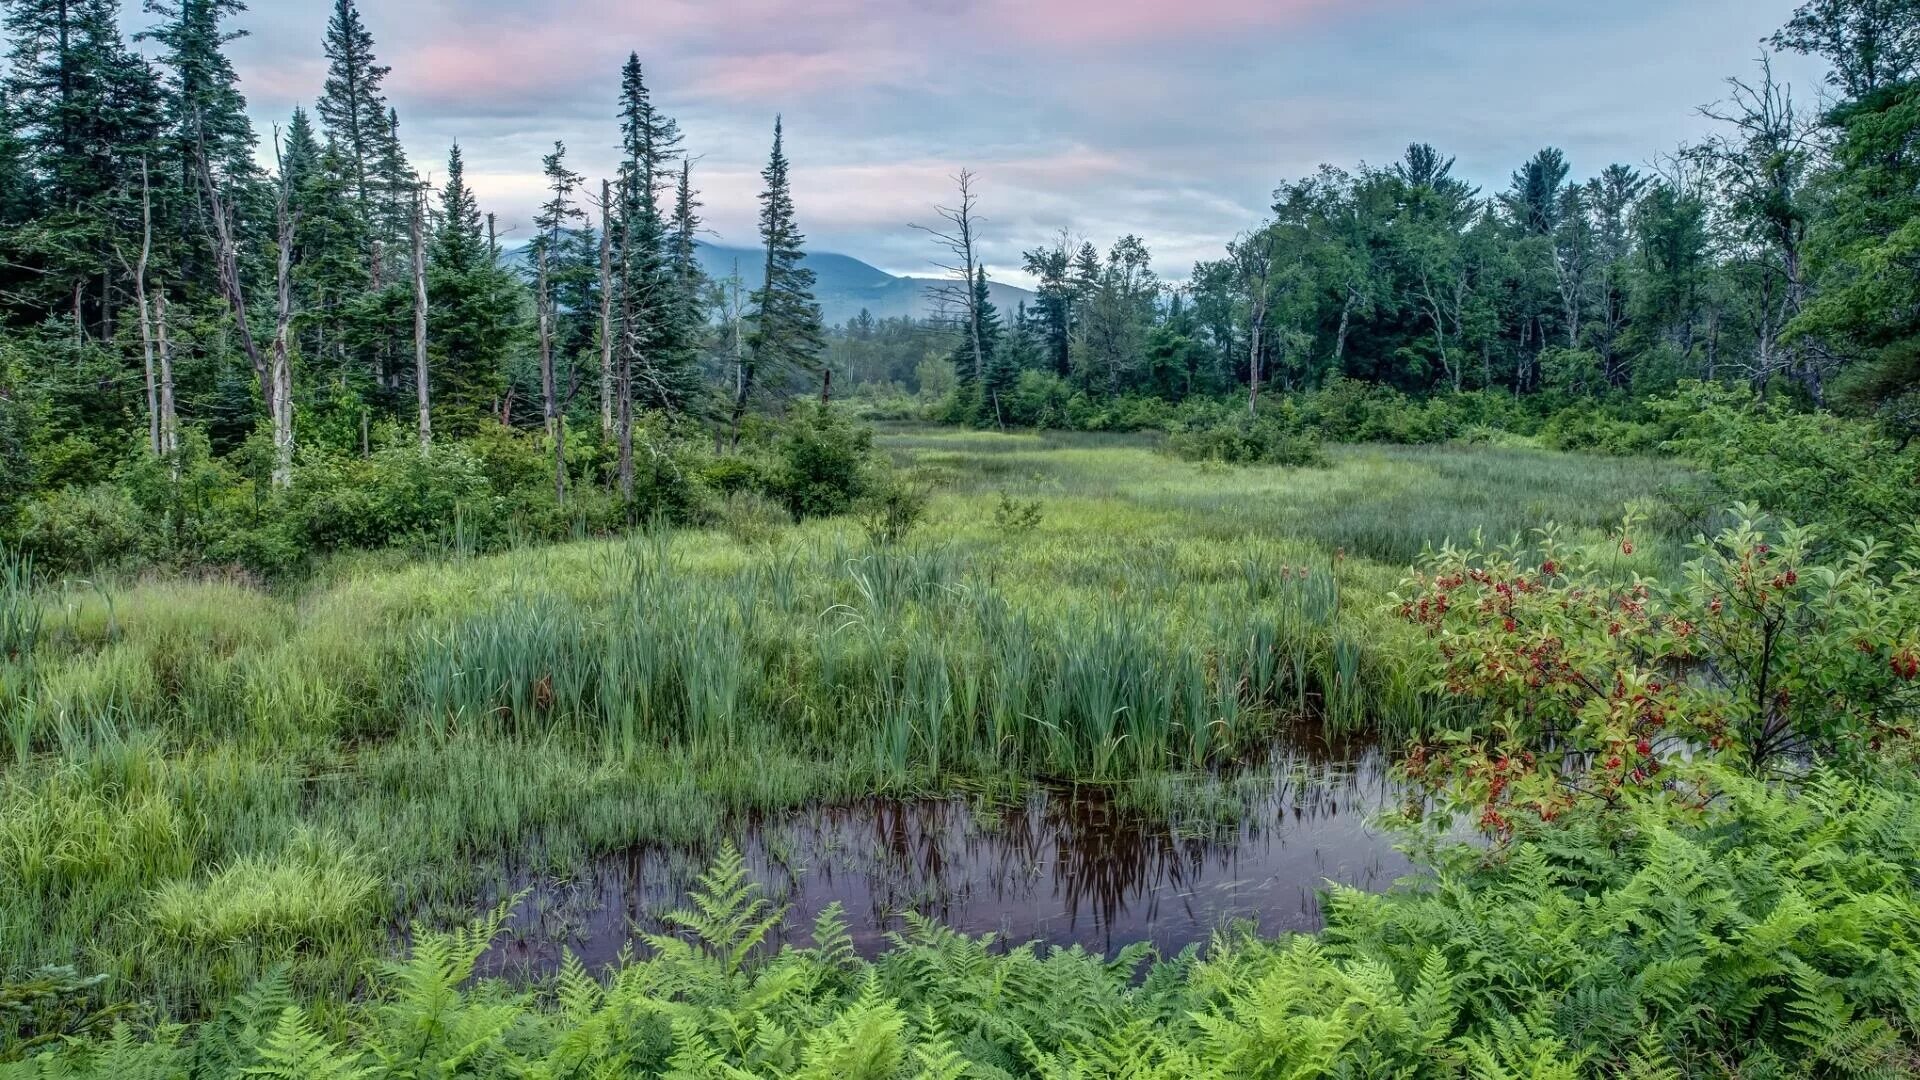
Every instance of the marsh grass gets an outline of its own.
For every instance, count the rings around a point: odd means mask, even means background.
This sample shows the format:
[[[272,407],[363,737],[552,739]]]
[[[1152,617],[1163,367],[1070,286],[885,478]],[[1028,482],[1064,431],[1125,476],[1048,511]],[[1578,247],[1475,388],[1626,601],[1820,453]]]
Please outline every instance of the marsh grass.
[[[1233,813],[1232,771],[1296,724],[1397,735],[1460,720],[1409,673],[1420,639],[1383,611],[1386,594],[1425,543],[1524,533],[1553,519],[1589,539],[1684,474],[1671,465],[1486,448],[1336,448],[1331,470],[1211,469],[1170,459],[1136,436],[1043,436],[897,429],[881,445],[943,483],[912,536],[877,546],[849,520],[777,524],[749,506],[714,530],[665,531],[475,557],[451,541],[449,559],[343,561],[294,594],[217,581],[34,583],[24,562],[0,560],[0,718],[10,744],[0,788],[0,948],[8,974],[61,963],[110,976],[102,994],[147,998],[164,1014],[190,1012],[283,963],[298,987],[346,995],[395,934],[467,921],[484,883],[530,850],[559,867],[642,843],[701,844],[730,819],[856,796],[1004,789],[1038,777],[1125,786],[1201,825]],[[1039,506],[1030,524],[1009,531],[994,514],[1011,497]],[[1657,535],[1634,558],[1653,571],[1677,556]]]

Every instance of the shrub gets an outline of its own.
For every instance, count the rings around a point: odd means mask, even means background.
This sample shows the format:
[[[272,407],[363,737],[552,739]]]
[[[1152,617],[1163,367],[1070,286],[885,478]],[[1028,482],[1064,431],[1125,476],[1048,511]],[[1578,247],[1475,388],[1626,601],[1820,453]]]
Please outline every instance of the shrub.
[[[1032,532],[1038,528],[1042,520],[1042,507],[1039,500],[1016,500],[1006,493],[1001,492],[994,513],[994,523],[996,531],[1002,534],[1018,534]]]
[[[1014,426],[1046,429],[1067,426],[1073,391],[1066,381],[1051,372],[1026,369],[1018,375],[1013,386],[1002,397],[1002,407],[1006,422]]]
[[[899,543],[924,519],[930,496],[928,487],[912,478],[892,475],[876,485],[876,490],[863,501],[863,526],[870,540],[877,545]]]
[[[1635,547],[1629,530],[1615,539],[1609,555],[1565,549],[1548,529],[1536,553],[1500,548],[1443,549],[1429,557],[1403,587],[1399,613],[1426,630],[1436,646],[1430,669],[1437,689],[1482,703],[1493,744],[1415,752],[1410,768],[1449,785],[1495,832],[1510,828],[1515,813],[1551,817],[1589,799],[1610,806],[1637,794],[1669,795],[1688,757],[1727,757],[1756,772],[1812,757],[1856,757],[1913,734],[1906,727],[1920,703],[1920,531],[1911,532],[1900,550],[1863,541],[1840,553],[1817,549],[1811,531],[1787,525],[1764,532],[1749,507],[1736,507],[1739,522],[1699,546],[1681,584],[1668,589],[1625,569]]]
[[[852,422],[832,406],[804,403],[797,405],[776,441],[775,454],[777,465],[769,487],[795,520],[845,513],[873,490],[875,469],[872,429]]]
[[[1269,414],[1252,415],[1236,411],[1227,417],[1194,421],[1195,426],[1173,432],[1168,441],[1169,450],[1183,459],[1241,465],[1326,466],[1328,461],[1317,437],[1310,433],[1289,428],[1283,421]]]
[[[1795,412],[1780,404],[1760,402],[1747,391],[1696,383],[1650,406],[1670,437],[1669,448],[1705,467],[1728,497],[1759,504],[1772,511],[1801,520],[1831,524],[1862,535],[1892,536],[1920,517],[1920,440],[1907,444],[1888,439],[1875,426],[1822,413]]]
[[[702,470],[702,482],[723,497],[743,492],[764,492],[772,487],[772,470],[758,458],[738,453],[715,456]]]
[[[152,534],[149,520],[125,490],[113,484],[102,483],[84,487],[68,487],[47,492],[27,502],[21,510],[16,535],[17,547],[34,557],[36,564],[48,572],[81,572],[104,568],[135,559]]]
[[[477,455],[460,443],[438,443],[426,452],[415,446],[400,446],[376,451],[369,458],[326,457],[308,462],[298,473],[291,497],[315,547],[322,550],[395,546],[419,546],[444,539],[457,529],[470,536],[482,535],[494,521],[493,492]]]

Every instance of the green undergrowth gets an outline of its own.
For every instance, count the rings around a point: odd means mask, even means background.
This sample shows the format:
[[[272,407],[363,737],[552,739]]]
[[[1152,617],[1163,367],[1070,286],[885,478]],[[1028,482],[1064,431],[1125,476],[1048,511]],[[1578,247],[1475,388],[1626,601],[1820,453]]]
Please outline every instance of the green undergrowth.
[[[603,981],[574,964],[534,991],[468,981],[476,958],[501,927],[498,913],[459,933],[423,937],[407,960],[382,966],[360,1002],[319,1012],[302,1006],[283,976],[273,973],[196,1028],[146,1027],[122,1017],[14,1067],[0,1066],[6,1080],[78,1077],[690,1077],[867,1080],[979,1077],[1241,1078],[1339,1076],[1526,1078],[1908,1076],[1920,1058],[1920,794],[1904,776],[1873,783],[1817,773],[1791,788],[1722,775],[1723,798],[1701,819],[1684,825],[1651,801],[1620,817],[1570,823],[1493,851],[1439,850],[1432,876],[1381,896],[1336,888],[1323,934],[1265,940],[1225,931],[1207,948],[1156,960],[1141,946],[1107,957],[974,940],[918,919],[874,962],[856,957],[837,909],[823,913],[809,945],[757,960],[752,949],[781,915],[750,883],[737,853],[724,851],[687,909]]]

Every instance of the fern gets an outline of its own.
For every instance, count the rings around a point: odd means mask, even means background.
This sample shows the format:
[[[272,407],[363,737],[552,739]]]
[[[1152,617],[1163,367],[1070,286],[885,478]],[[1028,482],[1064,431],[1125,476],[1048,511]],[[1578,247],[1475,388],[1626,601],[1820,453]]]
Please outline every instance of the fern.
[[[701,876],[690,896],[693,907],[671,910],[662,916],[664,922],[694,935],[699,944],[722,965],[722,970],[729,976],[739,973],[748,957],[785,918],[788,908],[775,906],[763,897],[761,885],[753,881],[737,848],[730,841],[724,845],[713,867]]]
[[[312,1029],[304,1014],[296,1008],[286,1008],[259,1049],[259,1063],[244,1069],[241,1075],[269,1080],[353,1080],[372,1075],[373,1069],[356,1065],[357,1057],[328,1042]]]

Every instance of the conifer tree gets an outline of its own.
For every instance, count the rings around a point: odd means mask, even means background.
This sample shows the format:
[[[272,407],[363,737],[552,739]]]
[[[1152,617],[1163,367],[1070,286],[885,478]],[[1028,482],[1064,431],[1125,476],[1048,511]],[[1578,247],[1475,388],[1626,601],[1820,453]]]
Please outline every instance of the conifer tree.
[[[573,203],[573,192],[584,178],[565,166],[565,144],[556,140],[553,152],[543,157],[543,171],[552,197],[541,208],[535,219],[537,234],[533,242],[537,277],[536,298],[539,355],[544,423],[549,437],[554,440],[554,475],[556,500],[565,500],[565,427],[561,411],[563,387],[559,383],[555,356],[558,314],[552,280],[555,263],[570,223],[584,218],[584,212]]]
[[[289,194],[295,213],[293,286],[298,300],[295,332],[303,360],[323,385],[362,394],[369,381],[370,366],[357,358],[359,352],[381,336],[381,320],[368,320],[363,308],[369,283],[366,226],[354,201],[347,166],[335,144],[320,145],[308,113],[297,107],[289,123],[283,167],[288,172]]]
[[[391,69],[377,63],[373,50],[374,42],[353,0],[335,0],[325,35],[324,51],[328,62],[328,74],[316,110],[325,133],[346,166],[350,187],[363,216],[370,219],[374,183],[388,128],[388,110],[381,85]]]
[[[668,235],[669,248],[668,271],[675,288],[671,347],[675,350],[670,365],[670,379],[681,402],[690,401],[699,391],[699,352],[705,341],[708,319],[707,297],[708,281],[697,255],[697,235],[702,223],[697,211],[701,205],[691,183],[690,161],[683,157],[675,192],[674,208]]]
[[[465,180],[463,155],[457,144],[451,150],[428,267],[429,333],[436,431],[455,436],[471,433],[505,386],[504,361],[514,345],[514,298],[504,271],[495,264],[484,237],[481,211]]]
[[[752,330],[748,339],[749,355],[737,383],[732,422],[735,440],[753,394],[762,382],[769,382],[791,370],[818,371],[825,340],[820,308],[813,298],[814,271],[804,266],[804,237],[797,228],[789,176],[790,164],[785,154],[782,121],[776,117],[773,144],[768,163],[763,170],[759,231],[765,250],[762,283],[750,296]]]
[[[116,237],[137,232],[138,200],[126,195],[138,188],[139,161],[153,157],[163,110],[159,80],[124,44],[118,25],[118,5],[111,0],[8,0],[1,26],[10,45],[4,90],[9,100],[9,124],[27,159],[40,214],[32,229],[0,238],[10,263],[29,268],[30,290],[14,294],[41,309],[70,311],[77,335],[98,329],[102,338],[111,334],[115,304],[110,290]]]
[[[4,86],[0,86],[0,225],[15,225],[28,221],[34,214],[37,202],[34,178],[29,165],[28,152]]]
[[[246,11],[243,0],[146,0],[146,10],[162,17],[162,23],[140,35],[163,46],[159,61],[170,73],[165,85],[169,100],[168,125],[184,189],[191,190],[190,169],[196,154],[204,151],[217,178],[230,185],[258,177],[259,171],[253,159],[256,142],[237,75],[223,47],[244,33],[223,30],[222,19]]]
[[[684,386],[673,366],[682,354],[675,339],[677,318],[674,283],[668,265],[666,221],[658,201],[667,176],[666,164],[679,145],[678,125],[655,107],[637,54],[631,54],[623,67],[619,108],[624,156],[620,167],[616,253],[619,325],[615,362],[615,431],[619,452],[619,485],[623,496],[631,496],[633,484],[633,429],[637,410],[647,407],[672,411],[683,404]]]

